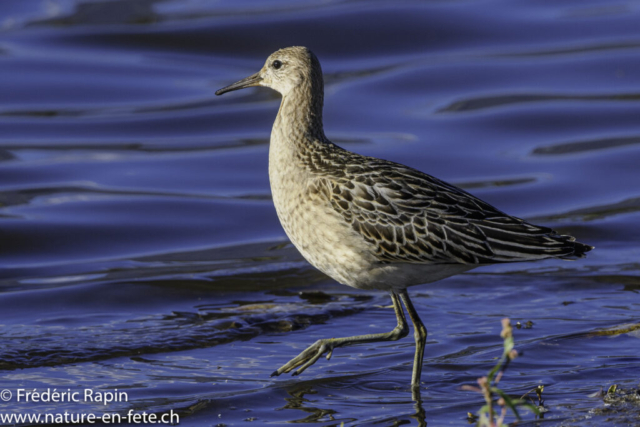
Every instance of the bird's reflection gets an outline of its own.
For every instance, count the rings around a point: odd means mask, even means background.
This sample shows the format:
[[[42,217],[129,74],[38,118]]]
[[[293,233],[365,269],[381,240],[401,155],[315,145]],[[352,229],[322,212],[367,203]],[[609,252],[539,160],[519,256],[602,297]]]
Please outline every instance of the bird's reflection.
[[[427,425],[426,418],[426,414],[424,409],[422,403],[421,393],[419,387],[413,387],[412,390],[412,398],[414,402],[415,414],[411,417],[417,420],[419,427],[426,427]]]
[[[289,421],[292,423],[307,423],[328,422],[335,421],[339,425],[343,422],[350,422],[357,421],[356,417],[342,418],[339,410],[315,406],[313,405],[318,403],[305,397],[307,395],[314,395],[319,393],[313,386],[322,386],[316,382],[312,384],[306,383],[301,383],[291,384],[286,390],[289,397],[285,398],[286,404],[277,410],[288,410],[292,409],[304,412],[305,416],[301,418]],[[427,427],[426,414],[424,409],[420,391],[418,388],[411,391],[411,397],[413,401],[414,413],[410,415],[404,414],[399,414],[396,416],[389,414],[389,421],[392,421],[392,426],[409,425],[413,424],[422,427]],[[411,421],[411,419],[415,420],[417,424]]]
[[[294,409],[306,412],[307,416],[302,418],[290,421],[293,423],[303,423],[325,421],[334,421],[335,419],[333,415],[337,412],[332,409],[326,409],[310,406],[311,402],[305,398],[305,394],[318,394],[310,385],[300,384],[290,387],[287,391],[290,397],[286,398],[287,404],[286,404],[278,410]]]

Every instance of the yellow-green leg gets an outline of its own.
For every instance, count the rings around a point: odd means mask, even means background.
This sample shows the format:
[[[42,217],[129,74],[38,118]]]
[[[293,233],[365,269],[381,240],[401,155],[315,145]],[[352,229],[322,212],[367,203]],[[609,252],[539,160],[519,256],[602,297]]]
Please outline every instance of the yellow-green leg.
[[[414,326],[414,335],[416,346],[412,377],[412,388],[415,389],[419,388],[421,376],[425,346],[427,335],[427,330],[418,315],[410,299],[406,290],[402,290],[399,295]]]
[[[385,341],[394,341],[406,337],[408,334],[409,330],[402,307],[397,294],[391,291],[391,297],[397,320],[397,326],[390,332],[339,338],[322,339],[317,341],[302,352],[296,357],[271,374],[271,376],[277,376],[283,373],[287,373],[298,367],[298,369],[292,375],[298,375],[316,362],[323,354],[328,352],[327,359],[330,359],[333,349],[340,347],[356,344]]]

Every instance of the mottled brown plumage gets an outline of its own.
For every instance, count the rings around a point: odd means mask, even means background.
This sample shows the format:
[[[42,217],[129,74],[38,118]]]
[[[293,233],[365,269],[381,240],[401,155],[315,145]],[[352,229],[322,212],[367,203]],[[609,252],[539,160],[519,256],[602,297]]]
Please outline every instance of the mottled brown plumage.
[[[486,264],[556,258],[579,258],[593,248],[570,237],[506,214],[461,189],[407,166],[350,152],[331,143],[325,136],[322,123],[323,93],[322,71],[316,56],[305,47],[291,47],[272,53],[259,73],[220,90],[217,94],[256,85],[273,88],[282,94],[283,99],[272,130],[269,157],[269,173],[274,204],[283,227],[293,243],[310,263],[339,282],[357,288],[390,290],[399,325],[390,333],[324,340],[320,340],[274,373],[278,375],[299,368],[295,373],[301,373],[325,352],[331,353],[333,348],[357,343],[399,339],[408,333],[400,299],[404,304],[415,326],[416,348],[412,385],[419,385],[426,332],[406,292],[406,287],[432,282]]]
[[[315,185],[324,198],[371,247],[380,262],[485,264],[490,263],[532,260],[552,257],[565,258],[580,257],[591,248],[578,242],[571,236],[557,234],[551,229],[530,224],[521,219],[506,214],[464,191],[426,174],[396,163],[351,153],[330,143],[325,143],[306,153],[303,163],[316,178]]]

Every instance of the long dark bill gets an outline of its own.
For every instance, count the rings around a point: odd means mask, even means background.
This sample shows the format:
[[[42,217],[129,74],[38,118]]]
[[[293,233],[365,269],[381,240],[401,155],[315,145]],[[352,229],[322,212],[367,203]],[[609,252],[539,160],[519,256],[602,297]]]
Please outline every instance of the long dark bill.
[[[259,85],[260,81],[262,80],[258,72],[248,77],[230,85],[220,89],[215,92],[216,95],[221,95],[225,93],[245,88]]]

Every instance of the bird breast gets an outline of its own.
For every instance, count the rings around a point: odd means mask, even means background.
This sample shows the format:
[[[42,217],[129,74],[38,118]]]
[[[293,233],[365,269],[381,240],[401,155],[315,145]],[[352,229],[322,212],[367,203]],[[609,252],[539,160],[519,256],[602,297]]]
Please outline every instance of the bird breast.
[[[314,266],[340,283],[357,287],[357,276],[368,269],[376,261],[369,246],[331,206],[329,200],[322,195],[322,190],[316,187],[313,174],[304,168],[292,153],[272,138],[269,159],[269,174],[273,201],[280,221],[288,237],[305,258]]]

